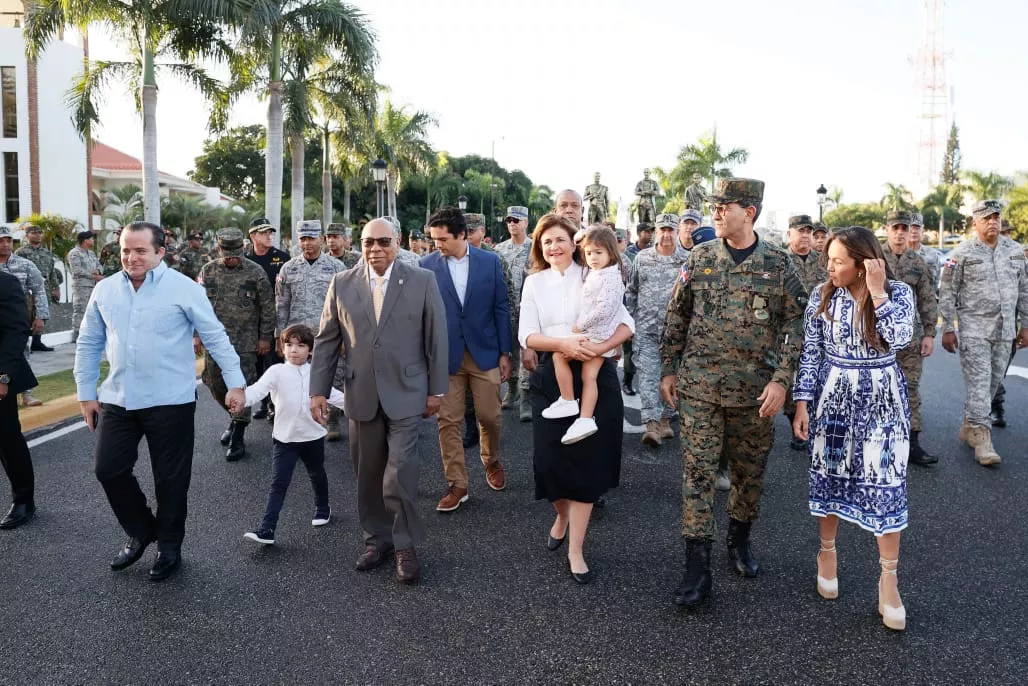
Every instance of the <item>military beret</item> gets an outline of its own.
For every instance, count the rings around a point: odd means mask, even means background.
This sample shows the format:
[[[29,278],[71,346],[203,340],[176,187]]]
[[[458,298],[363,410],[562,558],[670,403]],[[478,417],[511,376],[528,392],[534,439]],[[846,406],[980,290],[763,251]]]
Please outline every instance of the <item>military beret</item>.
[[[919,212],[912,212],[912,219],[911,224],[916,226],[923,227],[924,223],[923,215]]]
[[[276,232],[275,228],[267,218],[261,217],[253,219],[250,223],[248,233],[251,234],[257,232],[263,232],[265,231]]]
[[[888,211],[886,219],[886,224],[891,227],[896,224],[904,224],[909,226],[914,223],[913,213],[905,210],[894,210],[896,209]]]
[[[506,213],[506,217],[512,217],[521,220],[527,220],[529,217],[528,208],[523,206],[509,206]]]
[[[680,220],[677,215],[670,213],[663,213],[658,215],[655,220],[655,227],[659,229],[662,228],[669,228],[676,229]]]
[[[700,226],[693,230],[691,234],[694,246],[697,246],[701,244],[716,239],[716,232],[711,226]]]
[[[982,219],[993,214],[1000,214],[1002,210],[1002,203],[997,200],[984,200],[975,204],[972,208],[972,214],[974,219]]]
[[[808,227],[814,230],[815,224],[809,214],[799,214],[797,215],[793,215],[789,217],[789,229]]]
[[[735,202],[747,206],[762,202],[765,185],[763,181],[753,179],[732,177],[728,178],[718,179],[714,192],[709,198],[710,202],[722,204]]]
[[[702,224],[702,214],[696,209],[688,208],[680,215],[679,220],[680,223],[689,220],[693,220],[698,224]]]
[[[224,257],[239,257],[243,255],[244,237],[242,231],[233,227],[227,227],[219,230],[216,235],[219,249]]]
[[[350,228],[346,224],[340,223],[329,223],[325,230],[325,235],[348,235],[350,232]]]
[[[297,223],[297,238],[301,239],[305,237],[312,238],[320,238],[322,234],[322,229],[320,220],[302,220]]]
[[[485,227],[485,222],[484,215],[480,213],[464,213],[464,217],[469,230],[472,230]]]

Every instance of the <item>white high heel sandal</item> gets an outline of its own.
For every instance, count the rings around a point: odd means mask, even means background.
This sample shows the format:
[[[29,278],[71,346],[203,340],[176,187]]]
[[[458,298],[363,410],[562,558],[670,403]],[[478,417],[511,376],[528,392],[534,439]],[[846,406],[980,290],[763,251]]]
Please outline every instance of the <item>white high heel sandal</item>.
[[[886,627],[898,631],[905,630],[905,622],[906,618],[905,607],[901,604],[897,607],[893,607],[885,604],[882,598],[882,591],[881,586],[882,578],[886,575],[897,575],[898,560],[888,560],[880,557],[882,573],[879,582],[879,597],[878,610]]]
[[[828,579],[817,574],[817,590],[819,595],[826,599],[836,599],[838,596],[838,577],[832,579]],[[816,558],[820,559],[821,553],[836,553],[835,539],[828,540],[820,539],[820,549]]]

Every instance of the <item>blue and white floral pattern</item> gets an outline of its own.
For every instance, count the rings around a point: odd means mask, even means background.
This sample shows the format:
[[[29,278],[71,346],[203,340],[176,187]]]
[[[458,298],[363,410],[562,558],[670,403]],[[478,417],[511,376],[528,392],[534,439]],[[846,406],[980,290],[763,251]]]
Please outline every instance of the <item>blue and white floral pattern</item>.
[[[903,282],[889,281],[890,299],[876,308],[876,331],[889,351],[875,350],[864,341],[857,303],[845,288],[835,289],[826,315],[814,316],[821,303],[821,287],[814,288],[806,309],[804,343],[792,397],[809,402],[811,456],[809,506],[813,516],[836,515],[878,535],[900,531],[907,526],[906,472],[909,449],[910,413],[905,380],[894,355],[911,341],[916,313],[912,290]]]

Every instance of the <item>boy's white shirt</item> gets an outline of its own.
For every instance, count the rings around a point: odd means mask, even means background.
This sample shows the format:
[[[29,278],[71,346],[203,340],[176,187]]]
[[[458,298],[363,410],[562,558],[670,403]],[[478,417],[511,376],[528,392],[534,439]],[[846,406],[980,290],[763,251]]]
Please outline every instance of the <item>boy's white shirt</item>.
[[[272,437],[282,443],[292,443],[312,441],[324,437],[327,433],[327,429],[312,418],[310,408],[310,363],[298,366],[287,361],[273,365],[265,371],[259,380],[245,389],[245,398],[246,406],[255,405],[270,393],[275,409],[275,419]],[[345,394],[333,387],[327,403],[339,408],[343,408]]]

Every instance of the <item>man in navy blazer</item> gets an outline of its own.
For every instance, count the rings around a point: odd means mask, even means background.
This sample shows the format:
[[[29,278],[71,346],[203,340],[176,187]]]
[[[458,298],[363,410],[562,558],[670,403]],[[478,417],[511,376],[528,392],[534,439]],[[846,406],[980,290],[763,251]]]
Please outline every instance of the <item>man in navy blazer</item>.
[[[440,450],[448,489],[437,505],[438,512],[455,511],[468,497],[468,478],[460,429],[464,413],[466,392],[470,389],[479,426],[481,459],[485,468],[487,484],[496,491],[505,488],[505,474],[499,459],[499,434],[501,425],[500,384],[507,380],[511,370],[510,353],[512,337],[507,289],[501,262],[496,254],[469,246],[467,239],[468,230],[465,215],[457,208],[442,208],[429,219],[429,231],[437,251],[420,259],[420,266],[435,273],[445,308],[449,349],[448,359],[449,389],[442,400],[438,420]]]

